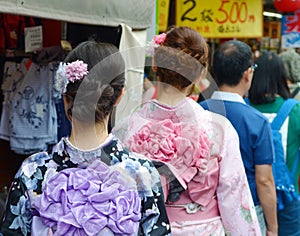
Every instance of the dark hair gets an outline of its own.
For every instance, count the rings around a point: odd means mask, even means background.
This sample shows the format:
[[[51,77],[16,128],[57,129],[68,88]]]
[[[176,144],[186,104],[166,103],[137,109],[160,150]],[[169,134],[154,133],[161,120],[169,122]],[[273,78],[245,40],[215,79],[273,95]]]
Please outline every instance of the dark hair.
[[[255,71],[252,82],[249,92],[249,98],[252,104],[263,104],[275,101],[277,95],[279,95],[285,99],[289,98],[290,94],[289,89],[287,83],[287,77],[285,69],[282,61],[280,57],[274,53],[265,53],[256,60],[258,67]]]
[[[81,60],[88,65],[89,74],[79,81],[69,83],[65,94],[70,102],[70,106],[67,110],[68,114],[79,120],[87,122],[102,122],[112,111],[114,105],[120,94],[125,82],[125,63],[116,46],[111,44],[95,42],[96,41],[87,41],[80,44],[73,50],[69,53],[64,62],[72,62],[77,60]]]
[[[160,79],[160,81],[171,85],[179,89],[182,89],[190,85],[195,79],[199,77],[202,71],[207,67],[208,53],[208,46],[203,37],[196,31],[188,27],[170,27],[167,33],[166,39],[164,43],[160,46],[155,49],[154,62],[157,67],[157,75]]]
[[[246,43],[236,40],[231,40],[224,43],[219,46],[214,54],[213,59],[213,73],[217,84],[220,86],[224,84],[234,86],[238,84],[242,78],[244,71],[252,65],[253,61],[251,48]]]

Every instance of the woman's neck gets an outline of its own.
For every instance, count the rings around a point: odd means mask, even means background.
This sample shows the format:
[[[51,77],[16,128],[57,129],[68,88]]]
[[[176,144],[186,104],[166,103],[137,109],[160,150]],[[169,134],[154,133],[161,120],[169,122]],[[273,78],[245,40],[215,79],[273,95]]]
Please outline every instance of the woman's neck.
[[[175,106],[181,102],[182,100],[186,98],[189,93],[190,88],[191,90],[190,86],[181,90],[181,91],[176,88],[175,87],[164,84],[165,85],[159,85],[158,87],[158,91],[157,100],[164,104],[171,106]]]
[[[108,130],[107,128],[108,118],[105,122],[101,123],[89,124],[83,123],[79,121],[73,121],[72,124],[72,129],[71,134],[69,138],[69,140],[72,144],[73,145],[79,149],[84,150],[90,150],[96,148],[106,140],[108,136]]]

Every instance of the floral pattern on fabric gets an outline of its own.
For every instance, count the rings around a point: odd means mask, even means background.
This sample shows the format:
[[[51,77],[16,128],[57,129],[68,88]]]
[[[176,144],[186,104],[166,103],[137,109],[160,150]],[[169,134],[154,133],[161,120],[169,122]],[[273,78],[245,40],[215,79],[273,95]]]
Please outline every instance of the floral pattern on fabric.
[[[32,235],[31,228],[32,218],[38,216],[38,213],[34,206],[34,202],[40,199],[49,181],[52,181],[63,170],[65,174],[71,168],[76,168],[80,171],[91,167],[95,160],[101,161],[113,169],[117,170],[121,169],[127,173],[129,177],[135,181],[142,208],[138,235],[170,235],[170,230],[169,221],[166,213],[159,175],[157,171],[151,162],[143,156],[133,153],[128,152],[118,140],[111,135],[108,142],[96,149],[91,151],[84,152],[77,149],[71,145],[68,139],[64,138],[53,148],[53,152],[50,155],[46,152],[38,153],[31,156],[24,161],[21,167],[16,175],[9,192],[6,210],[0,230],[3,235]]]
[[[29,226],[28,228],[30,221],[31,221],[30,216],[28,213],[29,208],[28,204],[29,205],[24,196],[21,196],[17,205],[15,206],[11,205],[10,208],[12,214],[17,215],[18,215],[13,221],[9,228],[12,229],[16,229],[20,228],[23,234],[26,235],[30,230]]]

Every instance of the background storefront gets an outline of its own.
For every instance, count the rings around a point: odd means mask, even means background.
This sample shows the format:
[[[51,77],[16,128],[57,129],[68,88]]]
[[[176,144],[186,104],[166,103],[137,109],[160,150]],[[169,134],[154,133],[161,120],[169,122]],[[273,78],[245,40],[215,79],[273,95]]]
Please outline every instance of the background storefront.
[[[143,48],[146,42],[147,30],[151,25],[156,2],[153,0],[142,1],[138,0],[128,0],[124,1],[114,0],[109,1],[103,0],[95,1],[91,0],[81,1],[72,0],[60,1],[56,0],[50,1],[28,0],[0,0],[0,78],[1,86],[5,75],[4,66],[7,61],[14,61],[17,63],[25,58],[30,61],[35,57],[39,57],[41,51],[46,52],[43,56],[49,56],[47,50],[51,48],[63,48],[66,52],[88,38],[92,37],[103,42],[107,42],[115,44],[123,53],[127,65],[126,82],[128,92],[114,114],[114,120],[120,119],[130,113],[137,105],[141,103],[144,69],[145,53],[140,50],[130,50],[130,48]],[[21,162],[29,155],[23,155],[12,151],[9,140],[0,139],[0,192],[8,187]],[[43,33],[37,36],[42,37],[42,48],[35,51],[27,51],[25,44],[25,39],[24,28],[41,27]],[[1,90],[1,105],[3,100],[3,90]]]

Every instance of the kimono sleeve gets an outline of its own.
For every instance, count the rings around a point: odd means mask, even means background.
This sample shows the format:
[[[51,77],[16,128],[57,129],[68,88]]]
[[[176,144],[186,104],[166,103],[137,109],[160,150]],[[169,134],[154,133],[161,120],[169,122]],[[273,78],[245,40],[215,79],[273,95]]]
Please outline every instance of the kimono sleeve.
[[[261,233],[256,214],[254,205],[248,184],[239,148],[239,141],[237,133],[228,121],[225,126],[224,142],[221,154],[219,183],[217,189],[217,196],[220,213],[227,235],[261,235]]]
[[[0,231],[4,236],[9,235],[20,235],[24,236],[31,235],[31,227],[33,214],[33,210],[31,204],[33,200],[33,195],[35,194],[30,194],[30,192],[36,191],[38,184],[43,178],[41,171],[38,167],[45,165],[45,160],[49,159],[49,155],[45,152],[41,152],[33,155],[24,160],[11,185],[6,202],[6,207],[0,228]]]
[[[0,231],[3,235],[20,235],[25,236],[30,234],[32,215],[29,197],[27,193],[27,189],[23,181],[21,176],[16,178],[15,178],[10,188],[6,204],[6,208],[4,214],[1,224]]]

